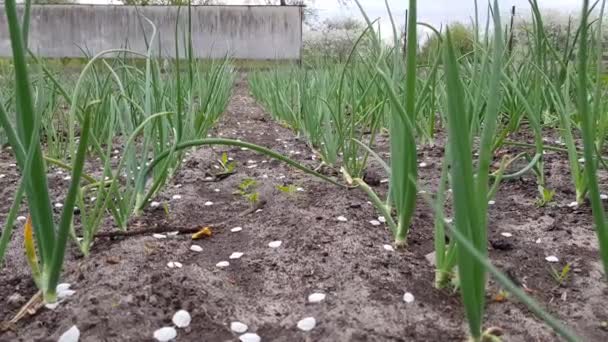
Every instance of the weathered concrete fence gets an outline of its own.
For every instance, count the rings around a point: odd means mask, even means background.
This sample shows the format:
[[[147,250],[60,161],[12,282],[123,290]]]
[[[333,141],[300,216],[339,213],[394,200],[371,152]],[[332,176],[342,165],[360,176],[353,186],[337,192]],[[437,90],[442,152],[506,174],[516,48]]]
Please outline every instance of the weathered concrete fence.
[[[46,6],[32,6],[29,48],[40,57],[83,57],[83,49],[92,55],[105,50],[125,47],[141,53],[145,53],[154,29],[144,18],[148,18],[156,27],[158,32],[154,44],[154,54],[160,53],[165,57],[175,57],[175,33],[178,8],[173,6],[153,6],[137,7],[132,6],[50,5]],[[193,53],[196,58],[221,58],[228,56],[239,59],[299,59],[301,55],[302,37],[302,8],[295,6],[192,6],[192,33]],[[11,52],[6,17],[3,7],[0,11],[0,56],[10,56]],[[180,56],[184,57],[188,18],[188,7],[182,7],[179,13],[179,34]]]

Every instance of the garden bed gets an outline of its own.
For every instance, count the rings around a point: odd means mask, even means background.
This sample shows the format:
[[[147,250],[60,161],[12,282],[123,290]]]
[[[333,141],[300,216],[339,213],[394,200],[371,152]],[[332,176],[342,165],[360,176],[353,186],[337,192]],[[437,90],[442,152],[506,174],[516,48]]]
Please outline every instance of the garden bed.
[[[193,318],[190,327],[178,330],[177,341],[218,341],[239,340],[230,328],[231,321],[243,322],[264,341],[464,341],[468,334],[458,291],[434,289],[434,268],[426,258],[433,250],[433,212],[420,197],[406,249],[393,251],[385,247],[393,242],[387,227],[370,223],[379,216],[362,191],[336,187],[246,149],[222,148],[201,148],[191,153],[171,185],[155,200],[169,203],[168,213],[162,207],[148,208],[141,218],[132,222],[130,229],[168,227],[168,231],[211,226],[212,236],[195,242],[187,234],[160,240],[149,234],[134,237],[97,240],[90,257],[82,259],[73,245],[64,266],[63,279],[77,292],[53,311],[43,308],[0,333],[0,341],[54,341],[74,324],[81,330],[81,341],[151,341],[154,331],[170,324],[176,310],[187,309]],[[566,155],[548,152],[545,159],[549,188],[556,190],[553,203],[541,208],[536,205],[537,188],[533,175],[503,183],[490,210],[489,247],[490,259],[532,296],[588,341],[608,341],[608,299],[589,205],[570,207],[573,197]],[[246,80],[238,81],[226,114],[215,128],[212,136],[236,138],[271,148],[314,169],[320,164],[304,141],[271,119],[249,94]],[[502,328],[505,341],[555,341],[557,336],[524,306],[511,297],[503,298],[500,288],[490,280],[485,326]],[[36,291],[23,252],[23,228],[17,228],[0,276],[0,321],[8,321]],[[441,171],[443,140],[440,133],[436,146],[420,146],[418,160],[428,165],[420,169],[422,189],[435,192]],[[1,191],[4,201],[0,208],[3,217],[8,213],[19,175],[9,151],[0,155]],[[238,215],[251,207],[247,199],[234,193],[246,178],[256,180],[262,208],[246,215]],[[205,180],[216,171],[213,166],[224,151],[237,162],[236,174],[214,182]],[[60,197],[65,185],[62,176],[52,171],[50,177],[54,196]],[[310,332],[302,332],[295,326],[304,317],[314,317],[318,325]],[[568,262],[572,268],[561,286],[551,273],[552,267],[559,273]],[[327,294],[324,302],[308,304],[307,297],[315,292]],[[369,177],[384,178],[381,168],[372,164]],[[388,137],[379,137],[380,151],[388,145]],[[293,185],[294,191],[279,191],[276,186]],[[413,294],[414,302],[406,303],[403,298],[406,292]],[[168,268],[168,262],[181,262],[182,268]],[[233,252],[243,252],[241,259],[228,259]],[[385,193],[387,184],[381,182],[375,189]],[[190,250],[193,243],[202,247],[201,253]],[[278,248],[268,247],[272,241],[282,241]],[[220,261],[229,261],[229,267],[216,267]],[[230,230],[236,227],[243,227],[238,233]],[[560,261],[546,261],[552,255]]]

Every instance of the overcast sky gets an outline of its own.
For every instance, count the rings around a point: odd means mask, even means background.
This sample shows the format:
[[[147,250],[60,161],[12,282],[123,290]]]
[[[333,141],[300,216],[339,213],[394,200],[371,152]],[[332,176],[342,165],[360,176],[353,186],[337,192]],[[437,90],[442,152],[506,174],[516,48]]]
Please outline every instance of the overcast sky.
[[[469,23],[474,14],[474,0],[427,0],[418,2],[418,14],[419,20],[439,26],[443,23],[457,21]],[[316,0],[315,5],[321,18],[340,16],[348,16],[361,17],[359,10],[354,3],[346,9],[339,6],[337,0]],[[568,14],[578,14],[582,5],[582,0],[538,0],[539,6],[544,10],[558,11]],[[374,19],[381,18],[385,33],[390,27],[384,0],[359,0],[369,16]],[[501,11],[507,14],[514,4],[519,14],[528,16],[530,12],[529,0],[498,0]],[[389,0],[389,5],[396,21],[403,24],[408,1],[404,0]],[[480,15],[485,16],[487,2],[483,0],[478,0]]]
[[[438,26],[444,23],[453,21],[468,22],[474,14],[474,0],[422,0],[418,2],[419,12],[419,20]],[[312,0],[320,19],[341,16],[350,16],[361,18],[360,13],[353,0],[348,0],[353,4],[346,8],[340,6],[337,0]],[[579,13],[583,0],[538,0],[541,7],[566,13]],[[389,27],[384,0],[359,0],[371,18],[382,18],[383,27]],[[529,7],[528,0],[498,0],[502,11],[507,13],[514,4],[517,8],[520,15],[529,15]],[[407,7],[408,0],[389,0],[389,5],[399,24],[404,21],[404,14]],[[221,0],[226,4],[254,4],[267,3],[263,0]],[[118,0],[79,0],[83,3],[93,3],[100,4]],[[486,1],[479,0],[480,12],[485,12]]]

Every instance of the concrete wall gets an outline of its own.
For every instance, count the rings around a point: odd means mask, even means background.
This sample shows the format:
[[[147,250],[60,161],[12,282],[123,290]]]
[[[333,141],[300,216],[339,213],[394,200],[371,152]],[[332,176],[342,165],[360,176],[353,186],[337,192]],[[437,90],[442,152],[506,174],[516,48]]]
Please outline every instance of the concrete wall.
[[[94,54],[104,50],[129,46],[129,48],[142,53],[146,51],[145,36],[149,41],[154,30],[141,16],[147,17],[157,26],[158,34],[155,44],[155,55],[160,49],[165,57],[175,56],[175,31],[178,8],[171,6],[154,6],[136,7],[130,6],[50,5],[48,6],[32,6],[29,48],[40,57],[83,57],[82,48]],[[192,37],[195,57],[200,58],[221,58],[227,55],[239,59],[299,59],[301,55],[302,35],[302,12],[300,7],[293,6],[192,6]],[[11,52],[5,13],[3,7],[0,11],[0,56],[10,56]],[[187,28],[188,8],[182,6],[179,19],[180,29],[179,42],[182,49],[185,45]]]

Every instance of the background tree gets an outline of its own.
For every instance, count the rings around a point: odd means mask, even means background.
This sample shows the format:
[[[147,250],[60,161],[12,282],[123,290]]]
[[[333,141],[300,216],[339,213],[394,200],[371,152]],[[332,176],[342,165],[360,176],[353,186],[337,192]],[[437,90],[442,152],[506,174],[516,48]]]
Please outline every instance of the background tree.
[[[345,61],[361,33],[365,30],[366,26],[363,22],[349,17],[328,18],[322,22],[309,27],[308,31],[304,33],[304,53],[307,58],[317,58],[328,59],[341,62]]]
[[[459,23],[450,24],[450,31],[453,44],[458,54],[463,56],[474,51],[474,45],[475,35],[472,27]],[[437,55],[441,54],[440,50],[441,44],[440,39],[436,34],[432,33],[428,37],[420,49],[420,58],[422,62],[432,62]]]

